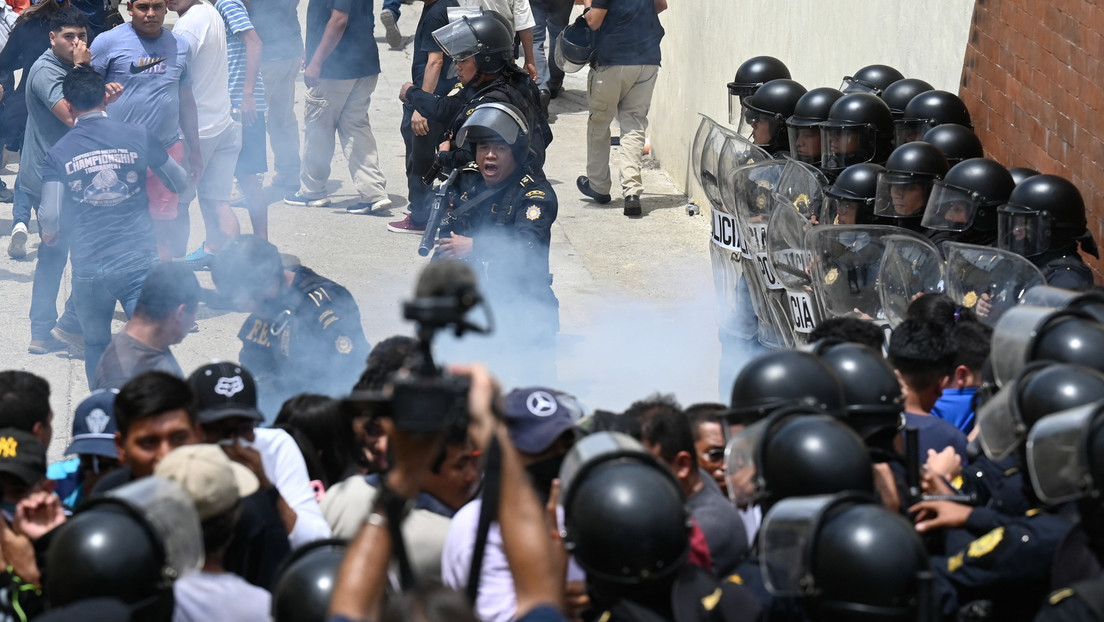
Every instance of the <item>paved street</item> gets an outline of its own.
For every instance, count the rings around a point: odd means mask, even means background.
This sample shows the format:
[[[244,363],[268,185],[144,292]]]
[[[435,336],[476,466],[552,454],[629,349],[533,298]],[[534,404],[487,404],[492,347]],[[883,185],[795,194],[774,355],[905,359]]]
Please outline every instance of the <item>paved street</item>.
[[[713,308],[713,286],[708,255],[709,215],[687,216],[685,196],[651,164],[645,172],[644,218],[624,218],[619,198],[606,207],[582,200],[573,182],[585,170],[585,71],[568,76],[565,95],[552,102],[554,141],[549,149],[546,171],[559,197],[559,217],[553,229],[551,266],[562,311],[557,388],[576,394],[588,407],[618,410],[655,391],[674,392],[683,404],[717,399],[716,372],[718,354]],[[410,77],[411,44],[402,51],[389,50],[378,23],[376,34],[383,65],[370,114],[394,207],[384,213],[362,216],[345,214],[344,207],[355,200],[346,164],[338,149],[331,175],[334,204],[327,208],[286,207],[271,188],[271,240],[284,252],[298,256],[302,263],[348,287],[359,302],[366,335],[373,344],[393,334],[413,332],[401,317],[401,301],[412,294],[415,278],[427,261],[417,255],[418,236],[390,233],[385,223],[402,217],[406,203],[398,90]],[[87,392],[83,363],[61,354],[34,356],[25,351],[30,338],[27,316],[38,238],[33,233],[27,258],[16,262],[0,251],[0,358],[6,368],[23,368],[48,378],[53,389],[55,438],[50,457],[56,460],[69,440],[71,411]],[[245,315],[201,307],[198,316],[200,330],[173,349],[186,372],[212,358],[235,360],[240,346],[236,335]],[[405,35],[412,36],[421,4],[404,6],[399,25]],[[191,250],[203,240],[202,221],[193,201]],[[235,210],[245,232],[249,230],[248,217],[244,210]],[[11,187],[16,166],[0,171]],[[209,272],[198,273],[203,287],[212,288]],[[121,329],[124,317],[119,309],[114,330]],[[10,231],[10,220],[2,221],[0,230]],[[62,296],[70,290],[67,270]],[[0,209],[10,219],[10,204]],[[301,112],[303,84],[297,104]]]

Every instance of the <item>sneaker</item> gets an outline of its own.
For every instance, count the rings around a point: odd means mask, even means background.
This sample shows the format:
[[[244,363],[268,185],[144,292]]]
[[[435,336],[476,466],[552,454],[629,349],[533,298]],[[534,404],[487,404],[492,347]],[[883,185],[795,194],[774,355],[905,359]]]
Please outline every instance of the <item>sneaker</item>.
[[[388,230],[397,233],[421,234],[425,233],[426,225],[417,225],[412,222],[411,215],[407,214],[403,220],[390,223],[387,226]]]
[[[205,241],[196,250],[184,257],[183,261],[194,270],[210,269],[216,255],[205,250]]]
[[[28,347],[28,353],[36,355],[43,355],[52,352],[62,351],[66,349],[67,345],[49,334],[46,339],[32,339]]]
[[[6,186],[8,185],[2,181],[0,181],[0,202],[7,203],[12,203],[14,199],[14,192]]]
[[[642,209],[640,199],[638,195],[627,195],[624,200],[624,205],[623,214],[626,216],[640,216],[642,213]]]
[[[391,10],[385,9],[380,12],[380,20],[385,28],[385,37],[389,45],[393,49],[403,49],[403,38],[397,26],[397,16]]]
[[[302,194],[300,190],[296,190],[285,195],[284,199],[284,203],[288,205],[298,206],[319,207],[324,207],[330,205],[330,201],[328,197],[310,198]]]
[[[9,244],[8,250],[9,258],[18,259],[25,257],[26,253],[26,245],[28,237],[28,230],[26,224],[19,222],[13,227]]]
[[[591,188],[589,180],[587,176],[581,176],[577,178],[577,187],[581,193],[600,204],[608,204],[612,199],[611,194],[601,194]]]
[[[51,336],[67,346],[70,358],[83,358],[85,346],[84,345],[83,334],[68,332],[56,326],[50,332]]]
[[[368,214],[374,211],[385,209],[391,207],[392,203],[387,197],[374,203],[362,203],[354,204],[346,208],[346,212],[350,214],[357,214],[359,215]]]

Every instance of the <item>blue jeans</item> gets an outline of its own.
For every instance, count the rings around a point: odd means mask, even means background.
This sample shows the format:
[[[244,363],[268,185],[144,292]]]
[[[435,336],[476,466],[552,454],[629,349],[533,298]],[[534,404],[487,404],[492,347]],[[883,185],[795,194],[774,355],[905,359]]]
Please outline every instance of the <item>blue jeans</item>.
[[[400,8],[402,4],[402,0],[384,0],[382,8],[385,10],[389,10],[393,12],[397,21],[400,15]]]
[[[33,278],[31,303],[29,313],[32,340],[46,340],[55,325],[66,332],[77,334],[81,333],[72,295],[66,301],[63,315],[59,318],[57,312],[57,300],[64,270],[68,260],[69,241],[64,228],[56,245],[50,246],[40,244],[37,253],[37,260]],[[28,199],[28,205],[34,205],[33,200]],[[18,192],[15,199],[18,204]]]
[[[91,387],[100,358],[111,341],[111,323],[117,301],[121,303],[128,318],[133,314],[147,272],[154,263],[154,255],[143,251],[130,251],[83,266],[73,268],[73,294],[81,327],[84,333],[86,374]]]
[[[18,174],[17,176],[13,191],[14,192],[12,212],[12,226],[14,227],[16,223],[22,223],[26,226],[29,226],[30,222],[32,208],[30,198],[19,186]]]
[[[573,0],[531,0],[531,7],[534,18],[533,39],[535,62],[538,73],[538,88],[551,90],[550,84],[557,88],[562,85],[564,78],[564,71],[554,63],[554,45],[557,38],[567,25],[573,5]],[[547,55],[544,49],[546,38],[548,42]]]

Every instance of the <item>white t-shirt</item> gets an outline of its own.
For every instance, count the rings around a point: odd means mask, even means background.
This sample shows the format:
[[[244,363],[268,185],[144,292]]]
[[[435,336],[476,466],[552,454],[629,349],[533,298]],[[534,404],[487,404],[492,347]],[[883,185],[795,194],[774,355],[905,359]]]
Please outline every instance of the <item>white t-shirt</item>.
[[[459,4],[465,7],[480,7],[484,9],[494,11],[504,16],[514,24],[510,34],[514,36],[515,32],[535,27],[535,20],[533,16],[529,0],[461,0]]]
[[[248,583],[237,575],[229,573],[196,572],[185,575],[172,585],[175,602],[172,622],[214,622],[223,621],[246,622],[268,622],[271,618],[271,596],[268,591]]]
[[[265,473],[287,503],[297,514],[297,520],[289,536],[289,541],[293,549],[314,541],[331,537],[331,530],[322,513],[309,479],[304,458],[293,438],[284,430],[265,428],[256,428],[254,448],[260,453]]]
[[[482,622],[513,622],[517,607],[514,582],[504,550],[500,527],[497,522],[492,522],[488,532],[475,611]],[[459,510],[452,520],[442,554],[441,567],[442,581],[447,586],[460,591],[466,590],[481,508],[482,499],[475,499]],[[585,574],[572,557],[568,563],[567,582],[585,581]]]
[[[232,124],[226,35],[224,22],[218,11],[204,0],[199,0],[180,17],[173,28],[173,33],[184,39],[191,49],[193,57],[189,68],[192,79],[192,88],[196,103],[200,138],[211,138],[219,135]]]

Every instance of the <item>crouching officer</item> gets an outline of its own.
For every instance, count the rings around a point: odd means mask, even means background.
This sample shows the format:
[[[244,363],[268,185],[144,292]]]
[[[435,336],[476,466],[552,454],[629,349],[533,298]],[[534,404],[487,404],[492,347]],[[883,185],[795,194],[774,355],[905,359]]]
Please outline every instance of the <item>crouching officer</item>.
[[[264,239],[251,235],[242,235],[232,241],[219,256],[212,269],[213,280],[221,295],[231,300],[235,308],[251,313],[237,335],[243,343],[239,361],[255,375],[262,413],[275,413],[284,400],[300,393],[309,392],[335,396],[345,394],[358,378],[370,349],[361,324],[359,308],[347,289],[301,265],[285,266],[276,247]]]
[[[437,244],[437,257],[462,260],[472,265],[494,310],[498,333],[515,345],[530,348],[552,348],[559,328],[558,301],[551,288],[552,278],[549,269],[549,250],[552,226],[558,211],[557,198],[549,183],[535,178],[530,167],[534,154],[530,147],[530,130],[521,111],[508,103],[490,102],[477,106],[455,136],[460,147],[471,146],[477,159],[462,170],[452,191],[452,210],[441,224],[442,235]]]

